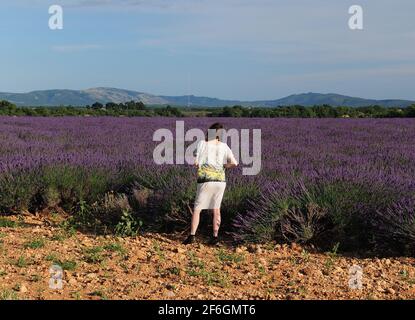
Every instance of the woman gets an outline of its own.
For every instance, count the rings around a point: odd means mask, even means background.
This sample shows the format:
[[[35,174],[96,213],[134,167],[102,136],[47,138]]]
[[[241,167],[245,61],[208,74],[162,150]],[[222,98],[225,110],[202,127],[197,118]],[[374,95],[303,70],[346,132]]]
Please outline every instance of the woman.
[[[221,220],[221,216],[220,209],[223,196],[226,186],[225,173],[225,169],[236,167],[238,164],[231,150],[226,143],[220,141],[223,129],[223,125],[216,123],[209,127],[207,141],[200,141],[197,147],[195,165],[198,169],[197,174],[197,193],[192,218],[191,229],[189,237],[184,242],[184,244],[190,244],[195,242],[195,236],[200,220],[200,212],[205,209],[213,210],[213,235],[210,244],[216,245],[218,242],[218,236]]]

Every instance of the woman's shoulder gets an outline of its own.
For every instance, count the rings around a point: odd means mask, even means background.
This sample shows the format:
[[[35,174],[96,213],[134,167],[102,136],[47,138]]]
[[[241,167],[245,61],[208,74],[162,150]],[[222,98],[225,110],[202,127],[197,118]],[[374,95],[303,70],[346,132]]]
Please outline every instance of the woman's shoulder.
[[[202,139],[203,140],[199,140],[198,144],[197,142],[197,147],[199,147],[203,146],[206,142],[206,141]]]
[[[227,143],[221,142],[219,142],[219,147],[226,150],[230,149],[230,148]]]

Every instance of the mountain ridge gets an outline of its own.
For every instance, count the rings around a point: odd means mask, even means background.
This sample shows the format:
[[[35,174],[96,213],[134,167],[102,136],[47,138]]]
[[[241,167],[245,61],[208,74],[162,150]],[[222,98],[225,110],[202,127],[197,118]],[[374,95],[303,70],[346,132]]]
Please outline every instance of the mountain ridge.
[[[327,104],[334,106],[338,106],[359,107],[373,105],[378,105],[386,107],[404,107],[415,104],[415,101],[400,99],[384,99],[382,100],[361,98],[332,93],[323,94],[310,92],[290,95],[279,99],[271,100],[256,100],[252,101],[232,100],[227,100],[223,99],[190,95],[175,96],[157,95],[131,90],[106,87],[97,87],[83,90],[57,89],[47,90],[38,90],[25,93],[18,93],[0,92],[0,100],[7,100],[19,106],[58,106],[63,105],[84,106],[99,102],[104,104],[109,102],[120,103],[131,101],[141,101],[146,104],[153,105],[169,105],[203,107],[219,107],[237,105],[259,107],[270,107],[296,105],[310,106]]]

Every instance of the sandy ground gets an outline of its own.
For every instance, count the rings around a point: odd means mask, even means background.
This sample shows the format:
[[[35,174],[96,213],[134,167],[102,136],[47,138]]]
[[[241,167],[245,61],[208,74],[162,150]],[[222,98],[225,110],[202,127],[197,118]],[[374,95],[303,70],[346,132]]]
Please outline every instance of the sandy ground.
[[[43,218],[26,217],[15,226],[0,227],[0,299],[411,299],[415,298],[415,258],[362,259],[342,256],[335,253],[317,253],[294,244],[290,246],[274,244],[233,247],[226,246],[212,247],[202,243],[186,246],[181,245],[178,236],[153,234],[131,238],[120,238],[109,236],[94,236],[81,233],[68,234],[51,221]],[[50,270],[54,264],[63,268],[63,272]],[[353,290],[349,284],[351,277],[357,279]],[[356,267],[350,276],[352,265],[360,266],[362,273]],[[362,287],[358,289],[360,276]],[[16,217],[6,219],[17,221]]]

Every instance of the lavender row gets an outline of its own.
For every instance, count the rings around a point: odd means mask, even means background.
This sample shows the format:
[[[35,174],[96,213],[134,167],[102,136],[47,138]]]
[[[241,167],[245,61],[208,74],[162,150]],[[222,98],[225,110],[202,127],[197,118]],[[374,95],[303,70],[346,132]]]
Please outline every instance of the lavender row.
[[[0,208],[5,213],[26,209],[38,210],[46,206],[57,205],[70,208],[80,200],[95,202],[111,191],[128,194],[145,190],[147,199],[136,208],[137,214],[145,216],[150,224],[152,219],[168,229],[185,228],[189,213],[187,208],[192,205],[195,187],[194,170],[184,165],[158,166],[153,163],[152,152],[157,143],[152,141],[154,131],[161,128],[175,129],[175,120],[185,121],[185,129],[196,128],[206,129],[212,122],[222,121],[228,129],[262,129],[262,170],[258,176],[242,176],[240,168],[229,173],[229,182],[223,205],[224,217],[224,229],[237,241],[266,241],[271,240],[325,243],[340,241],[347,247],[375,247],[381,243],[393,243],[407,248],[415,232],[411,224],[414,217],[415,173],[415,119],[305,119],[157,118],[97,118],[66,117],[60,118],[0,117]]]

